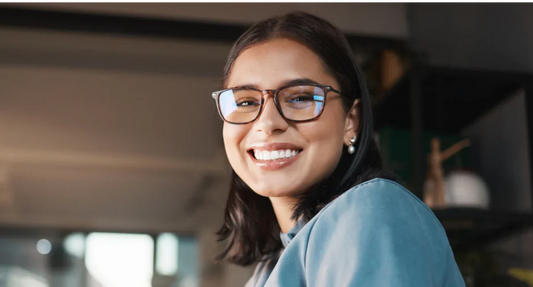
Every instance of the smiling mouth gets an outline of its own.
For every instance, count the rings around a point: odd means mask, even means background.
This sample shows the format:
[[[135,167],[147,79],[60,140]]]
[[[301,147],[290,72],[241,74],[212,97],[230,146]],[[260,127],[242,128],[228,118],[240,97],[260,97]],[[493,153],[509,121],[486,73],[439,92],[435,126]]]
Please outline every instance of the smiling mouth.
[[[273,151],[257,149],[252,149],[247,152],[253,157],[253,158],[259,161],[273,161],[289,159],[294,157],[299,154],[302,150],[300,149],[291,149],[271,150]]]

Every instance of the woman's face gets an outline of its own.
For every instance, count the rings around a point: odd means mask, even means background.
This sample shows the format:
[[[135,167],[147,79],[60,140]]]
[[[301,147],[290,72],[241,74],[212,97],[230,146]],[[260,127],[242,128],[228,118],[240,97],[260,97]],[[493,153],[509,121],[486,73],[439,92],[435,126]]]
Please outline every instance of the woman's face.
[[[331,174],[340,160],[343,145],[348,145],[352,136],[356,135],[359,125],[357,101],[348,114],[344,111],[340,94],[330,92],[323,112],[320,117],[312,121],[298,123],[287,121],[279,114],[271,95],[265,97],[265,105],[261,114],[254,122],[242,125],[224,123],[223,134],[225,149],[230,163],[237,174],[251,189],[260,195],[268,197],[290,197],[305,191]],[[235,60],[227,82],[227,87],[250,85],[262,90],[279,88],[289,81],[300,79],[310,79],[320,84],[332,86],[335,90],[340,90],[339,84],[325,69],[319,57],[307,47],[289,39],[275,39],[245,49]],[[255,158],[256,151],[261,153],[284,150],[296,151],[297,155],[288,159],[266,160],[259,160]]]

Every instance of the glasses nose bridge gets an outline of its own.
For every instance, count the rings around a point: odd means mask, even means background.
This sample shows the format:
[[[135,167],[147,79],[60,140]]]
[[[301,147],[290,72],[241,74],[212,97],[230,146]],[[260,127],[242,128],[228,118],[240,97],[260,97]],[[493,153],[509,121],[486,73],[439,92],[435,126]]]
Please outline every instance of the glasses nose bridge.
[[[268,90],[263,90],[261,91],[263,96],[263,98],[265,98],[265,102],[266,100],[266,98],[265,97],[270,95],[270,96],[275,97],[275,96],[277,92],[277,90],[271,89],[266,89]]]
[[[275,107],[275,108],[282,117],[285,118],[282,111],[277,102],[277,99],[275,98],[279,90],[280,89],[268,89],[264,90],[261,90],[262,96],[262,107],[260,113],[258,117],[262,114],[267,104],[268,96],[271,96],[272,98],[273,103]]]
[[[271,96],[274,104],[279,111],[279,109],[277,106],[277,99],[275,99],[275,96],[278,90],[272,89],[266,89],[268,90],[263,90],[259,91],[262,93],[262,102],[263,110],[267,103],[268,97]]]

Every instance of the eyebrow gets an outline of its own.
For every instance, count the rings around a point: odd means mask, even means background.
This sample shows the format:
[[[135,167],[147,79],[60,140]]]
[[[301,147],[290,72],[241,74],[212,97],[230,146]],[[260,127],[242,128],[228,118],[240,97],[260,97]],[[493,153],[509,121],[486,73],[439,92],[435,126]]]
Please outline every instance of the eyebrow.
[[[309,78],[296,78],[298,79],[287,80],[282,82],[278,87],[279,88],[285,86],[291,85],[308,84],[319,84],[319,83]],[[258,85],[256,84],[248,84],[244,85],[240,85],[234,88],[251,88],[258,89]]]

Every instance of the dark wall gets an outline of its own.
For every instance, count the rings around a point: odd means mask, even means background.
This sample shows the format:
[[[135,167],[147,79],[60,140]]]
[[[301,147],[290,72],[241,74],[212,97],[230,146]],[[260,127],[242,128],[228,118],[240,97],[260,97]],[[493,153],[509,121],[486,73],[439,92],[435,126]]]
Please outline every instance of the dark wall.
[[[469,67],[523,71],[533,71],[533,65],[533,10],[533,4],[494,4],[409,4],[408,9],[408,16],[410,33],[415,45],[419,50],[427,53],[430,62],[436,64],[459,67]]]

